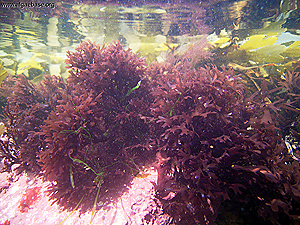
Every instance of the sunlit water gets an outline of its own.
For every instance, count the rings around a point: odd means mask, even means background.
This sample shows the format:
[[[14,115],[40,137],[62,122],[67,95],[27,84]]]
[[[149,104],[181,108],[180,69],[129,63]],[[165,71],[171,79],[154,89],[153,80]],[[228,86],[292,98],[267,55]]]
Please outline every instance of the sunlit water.
[[[48,73],[58,75],[62,75],[66,74],[64,62],[67,50],[74,50],[78,44],[84,40],[90,40],[99,44],[106,43],[113,41],[119,41],[126,46],[143,56],[148,56],[148,62],[155,60],[159,57],[161,52],[165,52],[169,49],[163,44],[173,42],[187,42],[194,37],[201,33],[205,33],[209,31],[209,27],[204,24],[205,11],[201,7],[193,8],[193,5],[147,5],[126,7],[121,5],[111,4],[96,4],[69,4],[55,3],[55,9],[47,8],[15,8],[7,9],[1,8],[0,36],[1,38],[0,57],[4,61],[5,67],[11,74],[18,74],[23,73],[31,79],[41,74]],[[200,30],[197,29],[197,23],[201,25]],[[186,34],[186,37],[181,36]]]
[[[133,4],[129,5],[121,4],[89,4],[55,3],[55,7],[27,7],[1,8],[0,19],[0,59],[4,61],[4,68],[11,74],[24,74],[31,79],[40,80],[43,74],[50,74],[67,76],[64,62],[67,50],[73,50],[84,40],[90,40],[99,44],[119,41],[141,56],[146,56],[148,63],[165,60],[166,54],[170,52],[170,46],[165,44],[176,44],[178,51],[186,45],[191,45],[201,39],[203,35],[207,35],[207,39],[212,45],[212,50],[222,57],[216,57],[216,64],[232,62],[245,65],[250,63],[259,65],[267,63],[285,64],[288,60],[299,56],[299,11],[297,4],[290,1],[252,1],[248,0],[231,2],[214,0],[197,3],[163,4],[156,3],[148,4]],[[234,44],[238,49],[228,48]]]

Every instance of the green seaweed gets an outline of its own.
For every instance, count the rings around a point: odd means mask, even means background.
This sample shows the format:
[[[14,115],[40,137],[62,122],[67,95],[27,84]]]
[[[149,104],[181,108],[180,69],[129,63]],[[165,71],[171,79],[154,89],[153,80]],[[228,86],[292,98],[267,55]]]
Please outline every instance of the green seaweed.
[[[75,212],[79,206],[86,194],[85,195],[84,194],[78,203],[68,216],[62,221],[58,224],[61,225]]]
[[[86,163],[81,160],[74,158],[72,158],[69,154],[70,159],[74,162],[81,164],[82,164],[87,168],[91,170],[96,176],[97,177],[93,180],[98,183],[97,184],[98,189],[97,192],[94,202],[92,212],[90,223],[91,224],[95,213],[98,199],[100,192],[101,186],[103,182],[103,176],[104,172],[101,170],[104,168],[109,167],[107,166],[99,169],[100,172],[98,173],[91,167]],[[70,180],[72,188],[75,188],[75,185],[73,176],[72,167],[74,165],[70,165]],[[82,198],[78,204],[79,205],[83,198]],[[108,166],[110,166],[116,163],[112,163],[112,164]]]
[[[75,186],[73,175],[72,169],[73,165],[71,163],[70,168],[70,179],[71,185],[74,190]]]
[[[101,186],[103,182],[103,178],[101,177],[97,185],[98,186],[98,190],[94,201],[92,212],[90,223],[91,224],[92,224],[92,220],[93,220],[96,209],[98,199],[100,191]]]
[[[96,172],[96,171],[87,164],[79,159],[73,158],[69,155],[70,159],[74,162],[76,162],[82,164],[89,169],[96,175],[98,176],[103,174],[103,172],[97,173]],[[71,169],[70,170],[71,172]]]
[[[140,87],[141,83],[142,80],[140,80],[137,84],[137,85],[127,92],[127,93],[121,100],[121,102],[132,93],[132,92]]]
[[[180,100],[181,96],[182,93],[181,92],[178,98],[174,104],[171,108],[169,112],[170,112],[170,116],[172,116],[174,108],[178,102]],[[164,115],[165,115],[165,114],[164,113]]]

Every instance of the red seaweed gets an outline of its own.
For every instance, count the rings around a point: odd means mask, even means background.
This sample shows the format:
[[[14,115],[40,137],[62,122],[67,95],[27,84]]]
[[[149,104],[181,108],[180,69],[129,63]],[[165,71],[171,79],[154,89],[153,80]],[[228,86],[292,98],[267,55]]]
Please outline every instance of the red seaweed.
[[[25,193],[23,194],[18,207],[20,212],[22,213],[26,213],[39,198],[40,200],[40,191],[41,187],[36,187],[28,189],[27,189]]]
[[[10,225],[10,221],[8,220],[4,221],[6,222],[0,224],[1,225]]]
[[[194,69],[177,69],[177,65],[171,64],[152,64],[149,68],[149,76],[151,76],[154,101],[151,106],[151,116],[144,118],[154,126],[152,136],[156,141],[156,149],[160,156],[157,167],[159,174],[158,182],[155,186],[157,193],[157,198],[161,201],[164,212],[168,214],[173,218],[175,223],[204,224],[213,223],[216,219],[220,204],[225,201],[240,202],[254,201],[257,206],[257,210],[262,217],[275,223],[283,218],[295,220],[295,214],[299,205],[297,185],[300,181],[299,173],[291,172],[300,169],[292,168],[300,165],[298,161],[291,163],[291,155],[287,152],[280,128],[289,120],[282,120],[283,116],[293,114],[295,120],[299,115],[299,111],[295,109],[299,103],[297,86],[295,84],[292,94],[288,93],[279,97],[277,93],[281,91],[283,87],[274,87],[271,83],[261,78],[261,90],[252,94],[250,90],[245,87],[242,77],[235,75],[234,71],[214,66]],[[290,91],[288,84],[292,86],[290,77],[287,81],[282,82],[282,86]],[[286,109],[287,103],[293,108],[284,114],[281,109]],[[298,73],[290,74],[294,80],[298,79]],[[285,207],[292,203],[293,206]]]

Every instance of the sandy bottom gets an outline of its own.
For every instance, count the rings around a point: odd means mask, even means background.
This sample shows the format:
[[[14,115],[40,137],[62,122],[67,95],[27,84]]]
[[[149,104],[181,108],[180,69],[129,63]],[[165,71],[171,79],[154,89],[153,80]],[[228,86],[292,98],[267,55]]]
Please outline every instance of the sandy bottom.
[[[131,224],[133,225],[148,224],[144,219],[147,214],[151,218],[151,212],[155,211],[156,205],[154,199],[154,190],[152,182],[157,182],[157,172],[153,169],[149,170],[150,175],[145,178],[135,178],[133,179],[131,188],[120,197],[118,201],[108,206],[104,209],[97,210],[91,223],[91,211],[80,215],[77,211],[72,214],[70,212],[62,211],[58,205],[56,204],[51,205],[46,193],[48,182],[43,182],[41,178],[37,178],[29,174],[24,174],[17,176],[12,173],[0,173],[0,225],[9,220],[10,225],[26,225],[30,224],[35,225],[57,225],[61,223],[65,225],[75,225],[80,224],[85,225],[90,224],[103,224],[108,225],[112,224],[121,225]],[[36,187],[38,187],[39,193],[34,204],[24,210],[28,212],[21,212],[20,204],[23,195],[27,191]],[[149,224],[159,224],[159,222],[157,221]]]

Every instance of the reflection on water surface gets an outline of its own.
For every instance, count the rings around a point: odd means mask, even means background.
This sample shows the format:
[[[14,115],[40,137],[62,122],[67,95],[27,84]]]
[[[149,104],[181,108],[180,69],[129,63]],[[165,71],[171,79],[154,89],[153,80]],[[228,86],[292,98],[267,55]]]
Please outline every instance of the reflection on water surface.
[[[187,49],[201,39],[204,35],[208,35],[207,39],[212,45],[212,51],[216,53],[216,64],[226,64],[230,61],[240,64],[254,63],[258,64],[271,63],[285,63],[286,57],[295,58],[299,49],[299,34],[297,24],[292,22],[299,20],[299,11],[296,5],[289,4],[284,1],[256,1],[245,0],[241,1],[205,1],[201,3],[161,4],[136,4],[128,5],[103,3],[99,4],[88,4],[56,3],[54,8],[15,8],[7,9],[1,8],[0,29],[1,44],[0,49],[0,56],[6,68],[10,74],[18,74],[23,73],[31,79],[38,78],[45,74],[54,74],[67,76],[64,62],[67,50],[74,50],[81,41],[88,39],[100,44],[109,43],[113,40],[118,41],[142,56],[146,56],[148,64],[154,60],[161,61],[165,60],[166,54],[170,53],[170,43],[179,52]],[[232,45],[240,48],[231,48]]]

